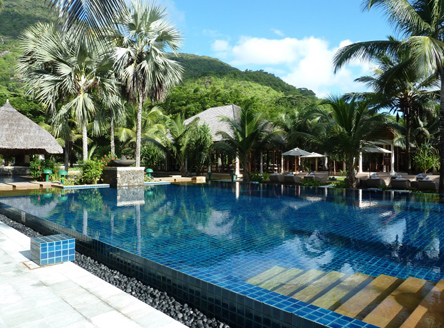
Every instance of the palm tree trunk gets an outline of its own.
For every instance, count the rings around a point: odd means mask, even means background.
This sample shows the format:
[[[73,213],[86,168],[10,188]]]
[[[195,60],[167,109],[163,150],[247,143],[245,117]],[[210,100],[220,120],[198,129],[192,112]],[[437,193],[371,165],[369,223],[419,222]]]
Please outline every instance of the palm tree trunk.
[[[67,136],[65,140],[64,155],[64,168],[67,172],[68,171],[69,165],[69,156],[70,146],[70,142],[68,137]]]
[[[111,116],[110,129],[110,139],[111,155],[114,156],[116,154],[115,149],[114,125],[114,118],[115,117]]]
[[[411,110],[409,110],[408,114],[404,117],[406,117],[406,152],[407,170],[408,174],[411,174],[412,169],[411,164],[411,149],[410,145],[411,127]]]
[[[440,169],[439,188],[438,192],[441,194],[444,194],[444,67],[439,67],[438,71],[440,75],[441,80],[440,101],[439,125],[439,144],[440,164]]]
[[[356,188],[356,180],[354,172],[354,157],[352,156],[348,156],[346,163],[347,163],[347,174],[348,184],[350,188]]]
[[[141,138],[142,120],[142,116],[143,100],[142,93],[143,92],[139,91],[139,96],[137,114],[136,136],[136,148],[135,153],[136,167],[140,167],[141,159]]]
[[[249,155],[246,156],[246,157],[241,160],[242,165],[243,169],[243,181],[245,182],[249,182],[250,180],[249,164],[248,157]]]
[[[83,160],[84,162],[88,160],[88,155],[87,132],[87,122],[85,121],[82,125],[82,140],[83,146],[82,144],[83,156]]]

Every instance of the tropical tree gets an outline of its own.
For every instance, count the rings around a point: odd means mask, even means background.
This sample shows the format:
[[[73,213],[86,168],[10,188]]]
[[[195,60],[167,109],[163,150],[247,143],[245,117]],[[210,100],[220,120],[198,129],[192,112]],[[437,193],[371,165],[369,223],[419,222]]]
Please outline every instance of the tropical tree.
[[[331,111],[319,111],[321,118],[320,122],[325,125],[327,137],[325,141],[325,146],[332,154],[344,159],[346,164],[348,183],[351,188],[356,188],[356,183],[355,170],[356,162],[362,147],[370,143],[384,138],[383,135],[385,131],[385,115],[376,113],[375,109],[370,109],[367,101],[358,101],[354,98],[348,101],[343,98],[331,96],[324,101],[325,104],[330,106]]]
[[[444,31],[442,27],[444,23],[444,0],[416,0],[412,1],[404,0],[364,0],[364,5],[369,9],[376,7],[382,8],[385,12],[389,20],[406,38],[400,42],[384,41],[373,41],[356,43],[343,48],[335,55],[335,67],[337,69],[353,58],[362,58],[371,59],[376,53],[384,53],[396,51],[398,47],[408,47],[411,58],[418,72],[424,76],[432,74],[436,74],[440,82],[440,112],[439,116],[440,136],[439,140],[440,168],[439,193],[444,193]]]
[[[232,155],[234,157],[238,156],[243,169],[243,181],[250,182],[250,156],[253,150],[262,149],[271,143],[280,143],[279,137],[283,131],[279,128],[275,127],[271,122],[264,119],[262,113],[256,113],[251,110],[243,107],[239,112],[239,117],[233,118],[225,117],[221,117],[221,121],[228,123],[232,133],[224,131],[218,131],[217,134],[221,136],[223,140],[214,145],[215,148]]]
[[[170,151],[179,167],[179,169],[182,175],[187,175],[187,164],[186,164],[192,138],[192,133],[197,127],[198,119],[195,119],[187,125],[182,114],[177,114],[167,121],[167,130],[163,137],[163,141],[159,142],[154,141],[154,143],[166,151]]]
[[[127,97],[138,105],[137,110],[136,145],[135,155],[136,166],[140,166],[140,157],[142,130],[142,111],[143,105],[148,98],[151,102],[156,102],[164,98],[169,89],[180,82],[183,70],[181,65],[167,56],[165,50],[169,47],[176,55],[182,40],[178,31],[165,20],[165,10],[159,6],[151,5],[147,6],[141,2],[133,1],[131,8],[123,12],[114,38],[119,46],[115,49],[116,68],[122,81]]]
[[[405,143],[407,166],[408,172],[411,172],[411,141],[413,124],[421,119],[421,117],[433,115],[434,111],[436,93],[428,90],[434,86],[436,80],[433,76],[429,77],[421,76],[413,65],[409,49],[405,47],[400,47],[390,53],[379,53],[374,55],[373,58],[377,65],[373,70],[371,76],[362,76],[355,81],[366,83],[374,92],[364,93],[360,95],[370,99],[374,106],[387,109],[396,115],[398,122],[401,113],[405,126]],[[389,40],[396,42],[393,37],[389,37]]]
[[[49,0],[49,4],[53,7],[57,8],[59,12],[59,17],[64,23],[64,30],[72,29],[73,32],[80,36],[82,31],[86,29],[94,28],[96,32],[101,32],[101,28],[106,27],[110,27],[115,22],[116,18],[121,11],[124,10],[125,0],[94,0],[90,1],[78,0]]]
[[[209,127],[206,123],[198,126],[193,132],[191,138],[189,150],[188,157],[189,166],[199,175],[202,171],[204,166],[209,164],[210,153],[211,147],[213,143],[211,132]]]
[[[20,59],[19,70],[24,76],[28,92],[45,105],[49,112],[53,114],[56,123],[66,119],[67,115],[75,118],[82,130],[83,150],[83,161],[88,160],[88,137],[87,126],[89,122],[93,121],[99,108],[101,99],[117,99],[106,95],[118,94],[119,90],[112,70],[113,65],[107,45],[96,39],[88,41],[71,33],[64,33],[51,24],[38,24],[24,32],[21,44],[23,54]]]
[[[122,154],[126,156],[133,154],[136,146],[137,124],[137,115],[138,107],[127,103],[126,112],[121,119],[121,123],[116,127],[116,135],[122,144]],[[160,141],[162,137],[166,132],[166,118],[158,107],[155,107],[148,110],[148,108],[143,108],[141,130],[141,139],[145,142],[153,142]]]

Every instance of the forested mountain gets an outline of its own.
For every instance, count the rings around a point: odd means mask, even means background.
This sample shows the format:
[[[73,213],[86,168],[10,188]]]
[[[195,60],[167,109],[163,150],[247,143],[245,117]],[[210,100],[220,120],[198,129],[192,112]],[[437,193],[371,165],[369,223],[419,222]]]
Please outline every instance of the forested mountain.
[[[188,117],[198,113],[206,108],[234,103],[243,106],[249,106],[259,111],[264,111],[271,117],[296,105],[300,105],[310,101],[316,100],[315,94],[309,90],[292,86],[272,74],[262,71],[242,71],[214,58],[189,54],[181,54],[175,59],[181,63],[185,69],[183,83],[171,91],[164,103],[160,105],[167,114],[182,112]],[[42,109],[38,104],[29,99],[25,99],[20,79],[15,69],[20,52],[18,44],[21,33],[27,28],[39,21],[48,22],[57,16],[49,8],[47,2],[31,0],[4,0],[4,9],[0,14],[0,106],[4,103],[5,98],[9,95],[12,105],[37,121],[42,121],[44,117]]]

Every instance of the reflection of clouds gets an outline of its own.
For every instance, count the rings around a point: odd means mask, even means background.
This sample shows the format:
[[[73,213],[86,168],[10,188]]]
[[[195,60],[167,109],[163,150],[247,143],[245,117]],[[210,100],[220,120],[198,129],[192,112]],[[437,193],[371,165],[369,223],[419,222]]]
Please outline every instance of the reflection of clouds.
[[[232,228],[234,224],[234,220],[229,219],[230,215],[230,211],[217,211],[212,209],[210,215],[206,224],[198,224],[196,228],[200,231],[208,235],[215,236],[225,236],[232,237]]]
[[[320,239],[321,235],[318,231],[314,231],[309,237],[303,237],[295,236],[295,238],[285,241],[281,247],[285,251],[291,256],[297,258],[297,262],[308,263],[312,264],[309,268],[314,268],[322,266],[330,263],[333,259],[335,254],[331,249],[327,250],[324,250],[324,242],[321,238]]]
[[[4,198],[0,201],[5,204],[21,210],[32,215],[43,218],[46,217],[54,210],[58,203],[57,199],[52,200],[51,202],[40,204],[34,204],[31,197],[13,197],[9,198]],[[45,193],[37,197],[39,198],[45,196]]]
[[[377,213],[373,212],[368,214],[368,226],[374,234],[382,243],[387,244],[401,246],[403,242],[404,237],[407,231],[407,223],[406,219],[402,218],[403,219],[397,218],[397,212],[393,210],[386,211]]]
[[[430,243],[425,251],[426,256],[431,259],[438,259],[440,254],[440,241],[438,237],[436,237],[432,239],[431,243]]]

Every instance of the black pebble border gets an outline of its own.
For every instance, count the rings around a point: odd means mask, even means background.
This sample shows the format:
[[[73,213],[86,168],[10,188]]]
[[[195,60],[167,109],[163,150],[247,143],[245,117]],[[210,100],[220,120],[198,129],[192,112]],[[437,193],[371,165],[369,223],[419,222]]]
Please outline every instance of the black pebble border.
[[[165,293],[146,285],[134,278],[128,277],[115,270],[111,270],[106,266],[88,257],[76,252],[76,259],[74,263],[100,278],[142,301],[189,327],[196,328],[230,328],[227,324],[221,322],[215,319],[209,319],[203,313],[196,309],[191,308],[186,304],[179,303],[174,298],[169,296]],[[0,221],[17,230],[29,237],[34,237],[41,236],[41,234],[29,228],[22,224],[12,220],[5,216],[0,214]]]

